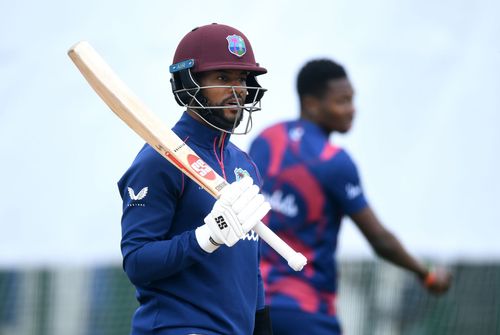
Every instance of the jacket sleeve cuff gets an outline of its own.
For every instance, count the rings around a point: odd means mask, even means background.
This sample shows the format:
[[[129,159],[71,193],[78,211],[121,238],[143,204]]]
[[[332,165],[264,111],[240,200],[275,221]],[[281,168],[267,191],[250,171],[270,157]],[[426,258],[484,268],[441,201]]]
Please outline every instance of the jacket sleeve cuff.
[[[213,252],[219,248],[220,244],[216,243],[211,236],[209,227],[205,224],[195,229],[195,236],[197,241],[199,245],[204,251],[208,253],[212,253]]]

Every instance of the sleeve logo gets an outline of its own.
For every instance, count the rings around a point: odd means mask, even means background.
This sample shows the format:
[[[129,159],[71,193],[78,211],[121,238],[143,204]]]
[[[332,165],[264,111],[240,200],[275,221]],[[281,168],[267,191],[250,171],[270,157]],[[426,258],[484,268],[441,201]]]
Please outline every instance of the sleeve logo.
[[[130,187],[128,187],[128,193],[131,199],[131,200],[135,201],[144,199],[146,196],[148,192],[148,187],[145,187],[141,189],[137,195],[136,195],[134,190]]]
[[[299,126],[300,127],[296,127],[289,130],[289,138],[293,141],[297,142],[301,140],[301,139],[304,134],[304,130],[303,128]]]
[[[348,183],[347,185],[346,183],[345,189],[348,199],[352,200],[353,199],[360,195],[362,193],[362,189],[360,185],[355,185]]]

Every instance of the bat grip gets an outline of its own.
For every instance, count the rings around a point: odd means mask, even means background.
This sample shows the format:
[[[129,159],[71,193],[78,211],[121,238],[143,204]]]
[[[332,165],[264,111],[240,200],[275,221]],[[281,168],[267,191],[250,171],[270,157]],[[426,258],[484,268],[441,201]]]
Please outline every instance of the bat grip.
[[[254,226],[253,230],[268,244],[286,260],[291,268],[296,271],[300,271],[307,263],[307,258],[300,253],[295,251],[269,228],[263,223],[259,222]]]

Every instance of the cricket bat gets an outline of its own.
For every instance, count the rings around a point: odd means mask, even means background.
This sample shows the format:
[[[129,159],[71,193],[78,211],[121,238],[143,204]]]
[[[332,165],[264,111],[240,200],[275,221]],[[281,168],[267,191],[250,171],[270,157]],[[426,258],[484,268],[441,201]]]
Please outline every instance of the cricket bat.
[[[70,48],[68,52],[69,56],[93,89],[117,116],[122,119],[125,123],[160,154],[214,197],[218,198],[222,189],[228,185],[225,179],[220,176],[207,164],[183,141],[141,102],[92,47],[88,42],[82,41]],[[259,222],[253,229],[259,236],[283,257],[285,258],[289,266],[296,271],[301,271],[308,261],[302,254],[295,251],[263,223]]]

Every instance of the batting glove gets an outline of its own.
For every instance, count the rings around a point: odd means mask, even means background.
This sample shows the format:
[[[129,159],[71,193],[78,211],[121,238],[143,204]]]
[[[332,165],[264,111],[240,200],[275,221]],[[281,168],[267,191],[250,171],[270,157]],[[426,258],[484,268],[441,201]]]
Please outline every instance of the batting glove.
[[[204,219],[205,224],[195,230],[197,240],[201,247],[208,252],[213,252],[220,245],[224,244],[231,247],[247,234],[268,212],[271,208],[270,205],[259,192],[258,186],[254,185],[252,178],[247,176],[227,186],[222,190],[220,198],[216,201],[211,211]]]

